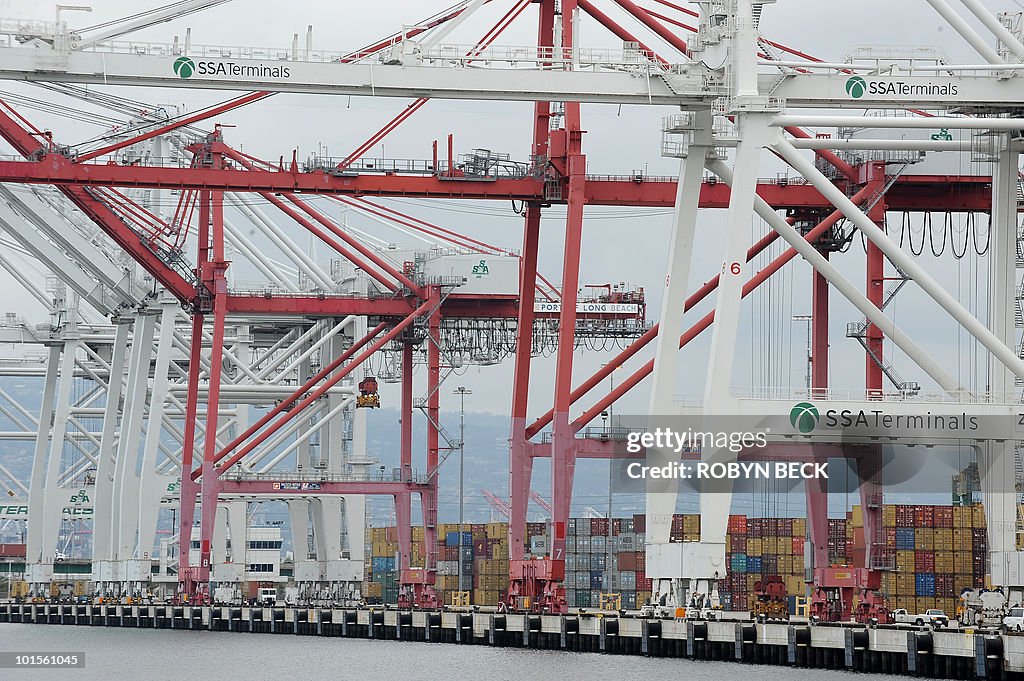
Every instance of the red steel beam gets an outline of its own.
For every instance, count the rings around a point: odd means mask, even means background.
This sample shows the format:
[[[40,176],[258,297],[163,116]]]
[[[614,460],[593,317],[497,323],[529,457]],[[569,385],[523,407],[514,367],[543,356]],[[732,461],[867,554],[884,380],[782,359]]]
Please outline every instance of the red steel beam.
[[[615,2],[648,28],[681,53],[687,56],[688,52],[687,43],[670,30],[656,20],[644,9],[631,0],[614,0]]]
[[[143,167],[108,164],[74,164],[62,156],[50,155],[39,161],[0,161],[0,182],[73,186],[80,185],[180,189],[216,189],[235,192],[295,192],[314,195],[342,195],[491,200],[544,201],[542,182],[531,179],[512,179],[483,182],[440,180],[436,178],[387,175],[333,176],[325,173],[257,172],[229,169]],[[886,195],[890,211],[988,211],[991,207],[990,186],[992,177],[962,175],[902,176]],[[634,181],[627,178],[590,177],[585,184],[586,204],[669,208],[674,206],[676,179]],[[758,195],[775,208],[829,208],[830,204],[809,184],[772,180],[758,185]],[[702,185],[700,204],[701,208],[724,208],[728,207],[729,189],[723,182]],[[138,253],[144,264],[148,262],[144,253]],[[135,256],[138,247],[128,250]]]
[[[596,7],[588,0],[577,0],[578,6],[585,11],[597,21],[617,37],[626,42],[633,42],[639,45],[640,49],[649,55],[660,64],[667,67],[670,63],[655,52],[655,51],[644,43],[637,37],[628,31]]]

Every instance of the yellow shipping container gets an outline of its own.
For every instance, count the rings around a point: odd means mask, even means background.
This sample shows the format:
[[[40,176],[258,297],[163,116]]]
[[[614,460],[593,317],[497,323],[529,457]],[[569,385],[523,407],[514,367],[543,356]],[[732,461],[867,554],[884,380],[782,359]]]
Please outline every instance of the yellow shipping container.
[[[976,528],[982,528],[986,527],[986,519],[983,505],[977,504],[972,507],[972,525]]]
[[[686,514],[683,518],[683,533],[695,533],[699,534],[700,530],[700,516],[696,514]]]
[[[504,523],[489,523],[486,527],[487,538],[492,539],[497,539],[508,536],[508,525]]]
[[[761,540],[762,544],[762,555],[772,555],[777,553],[778,541],[776,537],[766,537]]]
[[[806,535],[806,518],[794,518],[793,523],[792,536],[798,537],[802,537]]]
[[[882,576],[881,587],[883,592],[894,596],[897,592],[897,575],[893,572],[885,572]]]
[[[915,613],[923,613],[935,607],[935,597],[916,597],[916,608]]]
[[[898,596],[892,601],[895,603],[895,607],[901,609],[905,609],[909,611],[916,609],[916,599],[911,596]]]
[[[934,528],[933,539],[934,549],[938,551],[950,551],[954,550],[954,530],[951,528]]]
[[[971,507],[959,506],[953,507],[954,523],[954,528],[972,528],[973,513]]]
[[[386,533],[388,528],[381,527],[377,528],[370,528],[370,536],[371,542],[375,543],[379,542],[383,543],[387,541]]]
[[[861,505],[854,505],[852,511],[852,523],[854,527],[864,527],[863,511]]]
[[[928,550],[932,549],[934,545],[934,529],[930,528],[919,528],[921,527],[915,529],[914,533],[915,545],[915,549]]]
[[[746,554],[749,556],[762,556],[762,540],[758,538],[747,538],[747,547]]]
[[[806,594],[807,586],[802,577],[793,575],[785,577],[786,588],[789,595],[801,596]]]
[[[935,572],[940,573],[953,573],[955,570],[955,566],[954,555],[952,551],[945,550],[941,551],[935,551]]]
[[[915,560],[914,551],[910,550],[896,550],[896,567],[899,572],[913,573],[915,569]]]
[[[793,557],[790,555],[778,555],[778,571],[780,575],[789,575],[793,573]]]
[[[895,505],[888,504],[883,506],[882,514],[883,527],[895,527],[896,513]]]
[[[793,566],[792,571],[794,574],[801,575],[805,572],[804,555],[793,555]]]
[[[953,572],[957,574],[967,575],[971,575],[973,570],[973,551],[957,550],[953,552],[954,562],[954,568]]]
[[[892,593],[898,596],[911,596],[915,595],[915,574],[900,572],[895,575],[895,587]]]
[[[699,532],[694,533],[692,532],[683,532],[682,542],[700,542],[700,536]]]
[[[382,595],[382,583],[378,582],[368,582],[363,584],[363,591],[367,597],[376,598],[380,598]]]

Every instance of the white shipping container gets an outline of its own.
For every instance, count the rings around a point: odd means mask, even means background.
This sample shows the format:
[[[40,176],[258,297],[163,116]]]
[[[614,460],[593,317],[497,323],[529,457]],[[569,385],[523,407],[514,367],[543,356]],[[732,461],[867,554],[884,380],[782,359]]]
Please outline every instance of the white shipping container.
[[[455,294],[466,293],[508,295],[517,295],[519,287],[519,258],[508,256],[497,256],[478,254],[468,255],[443,255],[426,260],[423,271],[428,280],[435,278],[462,280],[462,285],[453,290]]]

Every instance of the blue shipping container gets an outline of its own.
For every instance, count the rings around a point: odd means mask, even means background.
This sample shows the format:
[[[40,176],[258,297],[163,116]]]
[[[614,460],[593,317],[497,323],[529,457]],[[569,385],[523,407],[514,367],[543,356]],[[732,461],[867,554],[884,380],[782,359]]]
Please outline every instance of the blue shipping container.
[[[923,596],[928,597],[935,596],[935,591],[936,581],[934,573],[919,573],[915,575],[915,591],[917,596]]]
[[[447,532],[445,538],[445,545],[454,547],[459,545],[459,532]],[[472,538],[472,533],[464,531],[462,539],[462,546],[472,546],[473,543]]]
[[[747,556],[747,572],[753,573],[757,573],[761,572],[762,568],[762,558],[759,556]]]
[[[747,571],[747,557],[745,553],[734,553],[731,558],[731,572],[736,573],[742,573]]]
[[[895,545],[897,550],[915,550],[915,529],[911,527],[897,527],[895,530]]]

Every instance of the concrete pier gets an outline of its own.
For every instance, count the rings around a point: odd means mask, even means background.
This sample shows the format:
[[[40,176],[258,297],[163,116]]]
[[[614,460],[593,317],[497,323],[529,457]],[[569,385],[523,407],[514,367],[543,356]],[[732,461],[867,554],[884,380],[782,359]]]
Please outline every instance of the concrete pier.
[[[758,623],[743,621],[652,620],[605,614],[535,615],[487,612],[411,611],[378,608],[364,609],[217,606],[34,604],[0,603],[0,622],[11,623],[218,631],[377,639],[576,651],[831,669],[949,679],[1024,679],[1024,635],[991,633],[972,630],[936,630],[904,627],[786,623]]]

